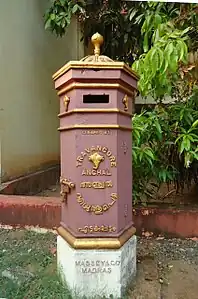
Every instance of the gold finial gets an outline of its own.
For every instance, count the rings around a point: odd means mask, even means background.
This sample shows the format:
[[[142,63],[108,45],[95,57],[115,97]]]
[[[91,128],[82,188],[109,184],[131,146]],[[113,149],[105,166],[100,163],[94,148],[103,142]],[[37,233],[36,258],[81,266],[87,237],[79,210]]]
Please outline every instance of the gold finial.
[[[96,61],[98,60],[98,56],[100,56],[100,48],[104,41],[102,34],[101,36],[98,32],[94,34],[91,39],[92,43],[94,47],[94,52],[96,60]]]
[[[100,55],[100,48],[103,43],[104,40],[102,35],[97,32],[91,37],[91,41],[94,47],[94,55],[89,55],[81,59],[80,61],[87,63],[96,63],[100,62],[101,64],[106,63],[113,63],[114,61],[108,57],[104,55]]]

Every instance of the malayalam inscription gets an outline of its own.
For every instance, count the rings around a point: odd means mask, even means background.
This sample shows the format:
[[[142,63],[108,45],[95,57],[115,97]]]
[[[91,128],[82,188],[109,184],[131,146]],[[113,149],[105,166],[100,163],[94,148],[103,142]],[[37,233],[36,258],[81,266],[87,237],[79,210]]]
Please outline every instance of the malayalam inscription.
[[[85,234],[91,233],[90,234],[101,232],[114,232],[116,231],[116,227],[112,226],[103,225],[101,226],[96,225],[94,226],[85,226],[82,228],[77,229],[80,231],[78,232],[83,232]]]
[[[81,182],[80,185],[81,188],[86,188],[101,189],[112,188],[113,186],[113,185],[112,181],[105,181],[103,182],[97,181],[93,182]]]
[[[88,204],[85,200],[80,193],[77,193],[77,201],[82,208],[87,212],[90,213],[94,213],[96,215],[101,215],[105,212],[107,211],[114,205],[118,198],[117,193],[112,193],[111,196],[111,202],[107,204],[97,205]]]

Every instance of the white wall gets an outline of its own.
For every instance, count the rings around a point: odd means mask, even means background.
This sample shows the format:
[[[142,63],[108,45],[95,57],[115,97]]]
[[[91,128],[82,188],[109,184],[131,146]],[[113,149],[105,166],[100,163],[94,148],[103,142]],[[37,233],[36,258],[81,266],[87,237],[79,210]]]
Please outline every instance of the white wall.
[[[54,89],[54,85],[52,79],[52,74],[56,71],[68,61],[72,59],[78,59],[84,56],[84,46],[79,42],[80,34],[76,19],[73,21],[65,37],[61,39],[57,39],[54,35],[44,30],[43,16],[46,6],[49,2],[45,0],[1,0],[0,3],[0,143],[1,177],[2,181],[18,176],[20,176],[45,166],[54,164],[59,161],[59,135],[57,131],[59,102]]]
[[[151,96],[145,97],[138,96],[137,98],[136,96],[135,103],[135,104],[139,104],[143,105],[146,104],[144,105],[152,104],[156,104],[156,100],[154,100]],[[164,100],[163,98],[163,103],[166,104],[168,104],[172,102],[174,100],[169,96],[165,96]]]

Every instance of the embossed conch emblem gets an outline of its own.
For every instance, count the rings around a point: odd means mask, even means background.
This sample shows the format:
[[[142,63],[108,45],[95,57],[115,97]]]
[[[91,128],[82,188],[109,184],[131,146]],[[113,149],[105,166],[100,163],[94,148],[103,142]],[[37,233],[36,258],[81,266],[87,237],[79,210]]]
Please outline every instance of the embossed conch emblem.
[[[104,161],[104,157],[99,154],[96,152],[90,156],[89,157],[89,161],[93,163],[94,167],[93,165],[93,169],[97,170],[98,169],[101,162]]]

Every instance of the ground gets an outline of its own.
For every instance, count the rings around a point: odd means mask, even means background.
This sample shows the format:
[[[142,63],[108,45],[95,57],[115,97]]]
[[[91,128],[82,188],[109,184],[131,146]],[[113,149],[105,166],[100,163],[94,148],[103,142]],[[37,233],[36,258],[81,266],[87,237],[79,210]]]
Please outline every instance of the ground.
[[[139,239],[138,246],[138,272],[136,281],[136,285],[133,291],[130,292],[131,298],[136,299],[198,299],[198,286],[197,282],[198,268],[198,243],[197,238],[190,240],[169,239],[159,238],[155,239]]]
[[[22,229],[0,229],[0,298],[15,299],[73,299],[68,290],[64,289],[56,273],[56,236],[52,233],[38,233]],[[198,271],[198,242],[196,238],[192,240],[166,239],[160,237],[155,239],[151,238],[138,238],[138,271],[135,285],[132,285],[127,298],[130,299],[198,299],[198,285],[197,281]]]

